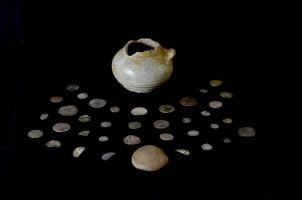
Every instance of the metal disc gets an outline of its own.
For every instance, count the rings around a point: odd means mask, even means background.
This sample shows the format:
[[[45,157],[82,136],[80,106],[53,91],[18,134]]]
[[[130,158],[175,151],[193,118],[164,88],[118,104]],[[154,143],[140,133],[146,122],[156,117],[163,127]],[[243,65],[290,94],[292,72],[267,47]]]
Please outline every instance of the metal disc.
[[[230,124],[234,121],[230,118],[225,118],[221,121],[223,121],[223,123]]]
[[[120,112],[120,108],[117,106],[114,106],[110,107],[110,112],[115,113],[116,113]]]
[[[210,81],[210,85],[214,87],[217,87],[222,85],[222,81],[217,79],[212,80]]]
[[[66,106],[61,106],[63,107],[59,108],[58,113],[63,116],[72,116],[77,114],[78,110],[76,106],[72,105],[68,105]]]
[[[89,105],[89,106],[95,108],[100,108],[105,106],[107,102],[105,101],[107,100],[102,99],[98,99],[97,98],[90,100]]]
[[[212,148],[214,147],[210,144],[206,143],[201,145],[202,150],[207,151],[214,149]]]
[[[141,139],[138,137],[134,135],[130,135],[126,136],[123,140],[124,143],[128,145],[135,145],[141,143]]]
[[[84,99],[88,98],[88,94],[86,93],[79,93],[77,96],[78,99]]]
[[[233,94],[230,92],[220,92],[220,97],[228,99],[233,98]]]
[[[186,133],[190,136],[198,136],[199,135],[199,131],[195,130],[191,130]]]
[[[162,105],[159,107],[159,111],[162,113],[170,113],[174,111],[175,111],[175,110],[174,106],[170,105]]]
[[[137,121],[133,121],[135,122],[129,122],[128,124],[128,128],[133,129],[137,129],[141,128],[141,123]]]
[[[182,122],[186,124],[188,124],[192,122],[191,118],[185,117],[186,118],[182,118]]]
[[[102,160],[106,161],[110,159],[110,158],[116,154],[115,152],[107,152],[108,153],[104,153],[102,156]]]
[[[218,129],[219,127],[219,125],[215,123],[211,123],[213,124],[210,124],[210,128],[214,129]]]
[[[208,93],[208,90],[206,89],[199,89],[199,92],[204,94]]]
[[[52,148],[57,148],[61,146],[61,142],[57,140],[51,140],[47,142],[46,145],[47,147]]]
[[[78,120],[81,122],[83,122],[83,123],[91,121],[91,116],[87,115],[81,115]]]
[[[57,123],[53,125],[52,129],[56,132],[60,133],[65,132],[69,130],[70,130],[70,125],[67,123]]]
[[[164,134],[160,134],[160,136],[159,136],[161,140],[166,141],[170,141],[174,139],[174,136],[172,134],[168,133],[162,133]]]
[[[73,157],[77,157],[76,158],[80,156],[83,152],[85,149],[85,147],[78,147],[74,149],[73,153]]]
[[[106,142],[110,139],[106,136],[100,136],[99,139],[100,142]]]
[[[180,99],[180,104],[184,106],[193,106],[197,105],[198,102],[197,99],[196,99],[192,97],[184,97]]]
[[[191,154],[190,153],[187,149],[175,149],[175,151],[182,154],[187,156]]]
[[[255,130],[251,127],[242,127],[238,129],[238,134],[242,137],[254,137],[256,134]]]
[[[90,132],[89,130],[85,130],[80,132],[79,131],[78,135],[83,136],[88,136]]]
[[[53,103],[59,103],[63,101],[63,97],[59,96],[54,96],[50,98],[50,101]]]
[[[201,115],[204,116],[210,116],[210,112],[206,111],[201,111]]]
[[[224,138],[223,141],[225,143],[230,143],[231,141],[232,140],[228,138]]]
[[[35,129],[37,130],[32,130],[28,132],[28,137],[33,138],[31,139],[36,139],[42,137],[43,136],[43,132],[41,130]]]
[[[158,120],[154,122],[153,125],[156,129],[164,129],[169,127],[169,122],[165,120]]]
[[[143,107],[135,107],[137,108],[133,108],[131,111],[131,114],[134,115],[138,116],[142,115],[146,115],[147,113],[147,109]]]
[[[79,89],[79,85],[75,84],[69,84],[71,85],[67,85],[66,88],[68,90],[72,92],[73,91],[75,91]]]
[[[223,103],[219,101],[210,101],[209,104],[210,107],[216,109],[222,107]]]
[[[103,123],[102,121],[100,125],[102,126],[100,127],[107,128],[112,126],[112,123],[109,121],[103,121]]]
[[[46,120],[48,118],[49,114],[47,113],[43,113],[42,115],[41,113],[40,120]]]

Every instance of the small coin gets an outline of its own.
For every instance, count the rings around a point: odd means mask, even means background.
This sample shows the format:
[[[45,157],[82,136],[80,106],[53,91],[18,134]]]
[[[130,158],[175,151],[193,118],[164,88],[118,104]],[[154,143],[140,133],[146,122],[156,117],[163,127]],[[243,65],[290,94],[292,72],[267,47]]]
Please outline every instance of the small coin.
[[[61,142],[57,140],[51,140],[47,142],[46,145],[47,147],[52,148],[57,148],[61,146]]]
[[[63,107],[59,108],[58,113],[63,116],[72,116],[77,114],[78,110],[76,106],[72,105],[68,105],[66,106],[61,106]]]
[[[141,123],[137,121],[133,121],[135,122],[129,122],[128,124],[128,128],[133,129],[137,129],[141,128]]]
[[[138,137],[134,135],[130,135],[126,136],[123,140],[124,143],[128,145],[135,145],[141,143],[141,139]]]
[[[143,107],[137,107],[135,109],[134,107],[131,111],[131,114],[134,115],[138,116],[141,115],[146,115],[147,113],[147,109]]]
[[[256,134],[255,130],[251,127],[242,127],[238,129],[238,134],[242,137],[254,137]]]
[[[223,103],[219,101],[210,101],[209,104],[210,107],[216,109],[222,107]]]
[[[201,111],[201,115],[204,116],[210,116],[210,112],[206,111]]]
[[[220,97],[228,99],[233,98],[233,94],[230,92],[220,92]]]
[[[232,140],[228,138],[224,138],[223,141],[225,143],[230,143],[231,141]]]
[[[78,99],[86,99],[88,96],[88,94],[86,93],[79,93],[77,96]]]
[[[190,136],[198,136],[199,135],[199,131],[195,130],[191,130],[186,133]]]
[[[79,89],[79,85],[75,84],[69,84],[71,85],[67,85],[66,88],[68,90],[72,92],[73,91],[75,91]]]
[[[204,94],[208,93],[208,90],[204,89],[199,89],[199,92]]]
[[[106,136],[100,136],[99,139],[100,142],[106,142],[110,139]]]
[[[42,115],[41,113],[40,120],[46,120],[48,118],[49,114],[45,113],[43,113]]]
[[[106,161],[110,159],[110,158],[116,154],[115,152],[108,152],[102,155],[102,160]]]
[[[212,80],[210,81],[210,85],[214,87],[218,87],[218,86],[222,85],[222,81],[217,79]]]
[[[188,124],[192,122],[191,118],[185,117],[186,118],[182,118],[182,122],[186,124]]]
[[[102,126],[100,127],[107,128],[112,126],[112,123],[109,121],[103,121],[103,123],[102,121],[100,125]]]
[[[91,116],[87,115],[81,115],[78,120],[81,122],[85,122],[83,123],[91,121]]]
[[[80,156],[83,152],[85,149],[85,147],[78,147],[74,149],[73,153],[73,157],[77,157],[76,158]]]
[[[219,127],[219,125],[215,123],[211,123],[213,124],[210,124],[210,128],[214,129],[218,129]]]
[[[201,145],[202,150],[207,151],[214,149],[213,148],[213,146],[212,145],[208,143],[205,143]]]
[[[158,120],[154,122],[153,125],[156,129],[164,129],[169,127],[169,122],[165,120]]]
[[[28,132],[28,137],[33,138],[31,139],[36,139],[42,137],[43,136],[43,132],[41,130],[35,129],[37,130],[32,130]]]
[[[182,154],[187,156],[190,155],[190,151],[189,151],[186,149],[175,149],[175,151]]]
[[[230,124],[234,121],[230,118],[225,118],[221,121],[223,121],[223,123]]]
[[[107,102],[105,102],[107,101],[103,99],[99,99],[95,98],[95,99],[90,100],[89,105],[90,107],[95,108],[100,108],[105,106]]]
[[[53,125],[52,129],[56,132],[60,133],[65,132],[69,130],[70,130],[70,125],[67,123],[57,123]]]
[[[80,132],[79,131],[78,135],[83,136],[88,136],[90,132],[89,130],[85,130]]]
[[[120,112],[120,108],[117,106],[114,106],[110,107],[110,112],[115,113],[116,113]]]
[[[170,113],[174,111],[175,111],[175,110],[174,106],[170,105],[162,105],[159,107],[159,111],[162,113]]]
[[[63,101],[63,97],[59,96],[54,96],[50,98],[50,101],[53,103],[59,103]]]
[[[184,97],[180,99],[180,104],[184,106],[194,106],[198,103],[197,99],[196,99],[192,97]]]
[[[170,141],[174,139],[174,136],[172,134],[168,133],[162,133],[164,134],[160,134],[160,136],[159,136],[161,140],[166,141]]]

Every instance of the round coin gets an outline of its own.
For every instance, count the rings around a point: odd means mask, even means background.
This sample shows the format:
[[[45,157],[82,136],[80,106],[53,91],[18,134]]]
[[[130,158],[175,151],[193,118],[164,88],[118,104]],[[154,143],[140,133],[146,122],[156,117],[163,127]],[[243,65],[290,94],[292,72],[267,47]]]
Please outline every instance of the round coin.
[[[255,130],[251,127],[242,127],[238,129],[238,134],[242,137],[254,137],[256,134]]]
[[[175,110],[174,106],[170,105],[162,105],[159,107],[159,111],[162,113],[170,113],[174,111],[175,111]]]
[[[141,128],[141,123],[137,121],[133,121],[135,122],[129,122],[128,124],[128,128],[133,129],[137,129]]]
[[[40,120],[46,120],[48,118],[49,114],[45,113],[43,113],[42,115],[41,113]]]
[[[164,129],[169,127],[169,122],[165,120],[158,120],[154,122],[153,125],[156,129]]]
[[[182,122],[186,124],[188,124],[192,122],[191,118],[185,117],[186,118],[182,118]]]
[[[230,92],[220,92],[220,97],[228,99],[233,98],[233,94]]]
[[[85,99],[88,98],[88,94],[86,93],[79,93],[77,96],[77,98],[83,100],[81,99]]]
[[[42,137],[43,136],[43,132],[41,130],[35,129],[37,130],[32,130],[28,132],[28,137],[33,138],[31,139],[36,139]]]
[[[214,87],[217,87],[222,85],[222,81],[217,79],[212,80],[210,81],[210,85]]]
[[[213,146],[207,143],[201,145],[202,150],[207,151],[214,149],[213,148]]]
[[[72,116],[77,114],[78,110],[76,106],[72,105],[68,105],[66,106],[61,106],[63,107],[59,108],[58,113],[63,116]]]
[[[192,97],[184,97],[180,99],[180,104],[183,106],[194,106],[198,103],[197,99],[196,99]]]
[[[57,148],[61,146],[61,142],[57,140],[51,140],[47,142],[46,145],[47,147],[52,148]]]
[[[107,101],[103,99],[99,99],[95,98],[95,99],[90,100],[89,105],[90,107],[95,108],[100,108],[105,106],[107,102],[105,102]]]
[[[57,123],[53,125],[52,129],[56,132],[60,133],[65,132],[69,130],[70,130],[70,125],[67,123]]]
[[[137,107],[135,109],[134,107],[131,111],[131,114],[134,115],[138,116],[141,115],[146,115],[147,113],[147,109],[143,107]]]
[[[199,89],[199,92],[204,94],[208,93],[208,90],[204,89]]]
[[[115,113],[116,113],[120,112],[120,108],[117,106],[114,106],[110,107],[110,112]]]
[[[81,115],[78,120],[81,122],[83,122],[83,123],[91,121],[91,116],[87,115]]]
[[[195,130],[191,130],[186,133],[190,136],[198,136],[199,135],[199,131]]]
[[[59,96],[54,96],[50,98],[50,101],[53,103],[59,103],[63,101],[63,97]]]
[[[106,142],[110,139],[106,136],[100,136],[99,139],[100,142]]]
[[[225,142],[226,144],[231,142],[231,139],[227,138],[224,138],[223,140],[224,144]]]
[[[219,127],[219,125],[215,123],[211,123],[213,124],[210,124],[210,128],[214,129],[218,129]]]
[[[210,112],[206,111],[201,111],[201,115],[204,116],[210,116]]]
[[[209,104],[210,107],[216,109],[222,107],[223,103],[219,101],[210,101]]]
[[[100,127],[107,128],[112,126],[112,123],[109,121],[103,121],[103,123],[102,121],[100,125],[102,126]]]
[[[168,133],[162,133],[164,134],[160,134],[160,136],[159,136],[161,140],[166,141],[170,141],[174,139],[174,136],[172,134]]]
[[[66,88],[68,90],[72,92],[73,91],[75,91],[79,89],[79,85],[75,84],[69,84],[71,85],[67,85]]]
[[[223,121],[223,123],[230,124],[234,121],[230,118],[225,118],[221,121]]]
[[[126,136],[123,140],[123,142],[127,145],[135,145],[141,143],[141,139],[138,137],[134,135],[130,135]]]

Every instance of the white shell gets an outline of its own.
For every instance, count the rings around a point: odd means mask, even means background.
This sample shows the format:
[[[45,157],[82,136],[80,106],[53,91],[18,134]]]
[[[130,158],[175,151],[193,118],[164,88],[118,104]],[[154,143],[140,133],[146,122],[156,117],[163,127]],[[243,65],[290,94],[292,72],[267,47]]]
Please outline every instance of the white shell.
[[[112,64],[112,70],[115,77],[118,81],[121,84],[127,89],[133,92],[142,93],[146,93],[150,92],[154,89],[165,83],[170,77],[173,71],[173,65],[172,60],[176,53],[174,49],[167,49],[163,48],[160,44],[150,39],[146,38],[143,38],[136,41],[132,40],[127,43],[121,50],[117,52],[113,59]],[[144,44],[153,48],[153,49],[148,51],[138,52],[130,56],[128,54],[128,46],[133,43],[140,43]]]

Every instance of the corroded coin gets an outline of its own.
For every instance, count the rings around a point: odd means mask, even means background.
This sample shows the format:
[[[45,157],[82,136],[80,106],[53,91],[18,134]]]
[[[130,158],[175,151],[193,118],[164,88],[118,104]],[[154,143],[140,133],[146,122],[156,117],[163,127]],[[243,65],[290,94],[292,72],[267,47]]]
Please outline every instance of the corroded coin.
[[[47,113],[43,113],[42,115],[41,113],[40,120],[46,120],[48,118],[49,114]]]
[[[225,118],[221,121],[223,121],[223,123],[230,124],[234,121],[230,118]]]
[[[106,161],[110,159],[110,158],[116,154],[115,152],[107,152],[108,153],[104,153],[102,156],[102,160]]]
[[[233,98],[233,94],[231,92],[227,92],[223,91],[225,92],[220,92],[220,97],[228,99]]]
[[[58,113],[63,116],[72,116],[77,114],[78,110],[76,106],[72,105],[68,105],[66,106],[61,106],[63,107],[59,108]]]
[[[69,130],[70,130],[70,125],[67,123],[57,123],[53,125],[52,129],[56,132],[60,133],[65,132]]]
[[[137,129],[141,128],[141,123],[137,121],[133,121],[135,122],[129,122],[128,124],[128,128],[133,129]]]
[[[214,129],[218,129],[219,127],[219,125],[215,123],[211,123],[213,124],[210,124],[210,128]]]
[[[77,96],[78,99],[84,99],[88,98],[88,94],[86,93],[79,93]]]
[[[103,99],[99,99],[95,98],[95,99],[90,100],[89,105],[90,107],[95,108],[100,108],[105,106],[107,102],[105,102],[107,101]]]
[[[79,131],[78,135],[83,136],[88,136],[90,132],[89,130],[85,130],[80,132]]]
[[[131,114],[134,115],[138,116],[141,115],[146,115],[147,113],[147,109],[143,107],[137,107],[135,109],[134,107],[131,111]]]
[[[91,116],[87,115],[81,115],[78,120],[81,122],[85,122],[83,123],[91,121]]]
[[[199,89],[199,92],[204,94],[208,93],[208,90],[206,89]]]
[[[210,112],[206,111],[201,111],[201,115],[204,116],[210,116]]]
[[[46,145],[47,147],[52,148],[57,148],[61,146],[61,142],[57,140],[51,140],[47,142]]]
[[[28,132],[28,137],[33,138],[31,139],[36,139],[42,137],[43,136],[43,132],[41,130],[35,129],[37,130],[32,130]]]
[[[134,135],[130,135],[126,136],[123,140],[124,143],[128,145],[135,145],[141,143],[141,139],[138,137]]]
[[[106,142],[110,139],[106,136],[100,136],[99,139],[100,142]]]
[[[223,103],[219,101],[210,101],[209,104],[210,107],[216,109],[222,107]]]
[[[108,121],[103,121],[103,123],[102,121],[100,125],[102,126],[100,127],[107,128],[112,126],[112,122]]]
[[[210,81],[210,85],[214,87],[218,87],[218,86],[222,85],[222,81],[217,79],[212,80]]]
[[[255,130],[251,127],[242,127],[238,129],[238,134],[242,137],[254,137],[256,134]]]
[[[69,84],[71,85],[67,85],[66,88],[68,90],[72,92],[73,91],[75,91],[79,89],[79,85],[75,84]]]
[[[164,134],[160,134],[160,136],[159,136],[161,140],[165,141],[169,141],[174,139],[174,136],[172,134],[168,133],[162,133]]]
[[[85,147],[78,147],[74,149],[73,153],[73,157],[77,157],[76,158],[80,156],[83,152],[85,149]]]
[[[199,135],[199,131],[195,130],[191,130],[186,133],[190,136],[198,136]]]
[[[117,106],[114,106],[110,107],[110,112],[115,113],[116,113],[120,112],[120,108]]]
[[[164,129],[169,127],[169,122],[165,120],[158,120],[154,122],[153,125],[156,129]]]
[[[186,149],[175,149],[175,151],[182,154],[187,156],[190,155],[190,151],[189,151]]]
[[[50,101],[53,103],[59,103],[63,101],[63,97],[59,96],[54,96],[50,98]]]
[[[186,124],[188,124],[192,122],[191,118],[185,117],[186,118],[182,118],[182,122]]]
[[[175,110],[174,106],[170,105],[162,105],[159,107],[159,111],[162,113],[170,113],[174,111],[175,111]]]
[[[214,149],[213,148],[213,146],[212,145],[208,143],[205,143],[201,145],[202,150],[207,151]]]
[[[228,138],[224,138],[223,141],[225,143],[230,143],[231,141],[232,140]]]
[[[184,106],[194,106],[198,103],[197,99],[196,99],[192,97],[184,97],[180,99],[180,104]]]

